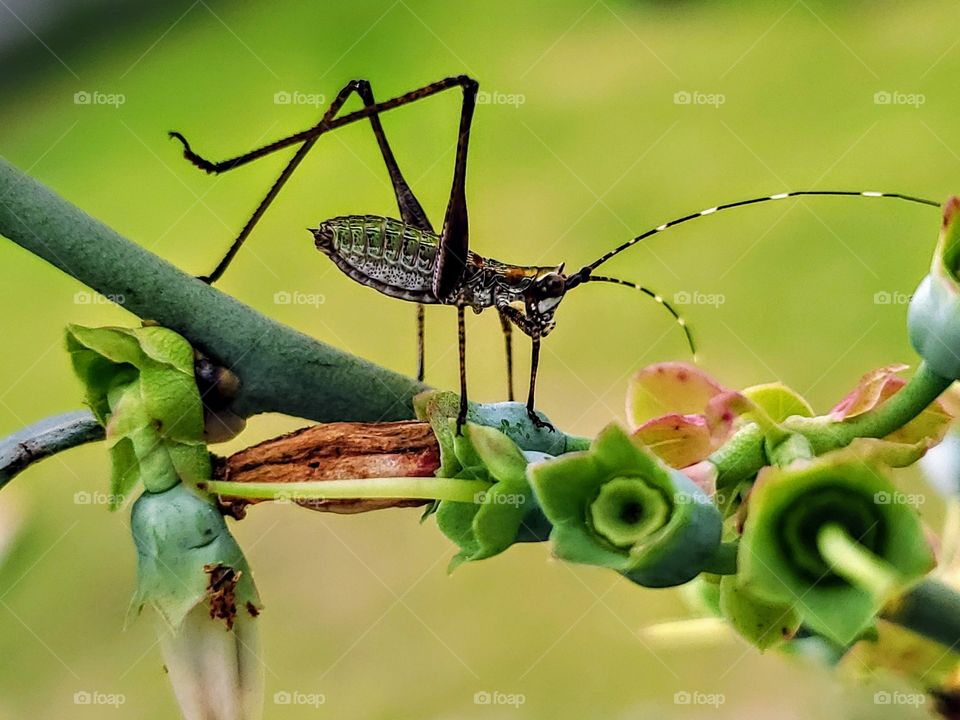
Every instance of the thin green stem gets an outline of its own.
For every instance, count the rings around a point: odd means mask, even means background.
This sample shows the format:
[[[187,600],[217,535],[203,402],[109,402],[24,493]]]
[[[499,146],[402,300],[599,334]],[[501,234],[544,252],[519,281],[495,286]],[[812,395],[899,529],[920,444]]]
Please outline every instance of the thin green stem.
[[[818,531],[817,546],[821,555],[836,573],[851,583],[866,590],[879,600],[883,601],[892,596],[900,582],[899,576],[891,566],[880,559],[852,537],[844,528],[835,524],[828,524]]]
[[[904,387],[871,411],[846,421],[831,421],[823,417],[809,418],[796,416],[784,421],[783,428],[806,437],[815,455],[848,446],[856,437],[881,438],[899,429],[915,418],[949,388],[953,381],[938,375],[922,361],[917,370]],[[707,459],[717,467],[717,488],[729,488],[751,477],[771,461],[766,453],[764,432],[757,424],[752,423],[743,427],[726,443]]]
[[[199,484],[202,489],[221,496],[247,499],[295,501],[300,500],[354,499],[394,499],[398,498],[447,500],[457,502],[476,503],[480,495],[490,488],[491,484],[484,481],[431,477],[408,477],[368,478],[286,483],[210,481]]]

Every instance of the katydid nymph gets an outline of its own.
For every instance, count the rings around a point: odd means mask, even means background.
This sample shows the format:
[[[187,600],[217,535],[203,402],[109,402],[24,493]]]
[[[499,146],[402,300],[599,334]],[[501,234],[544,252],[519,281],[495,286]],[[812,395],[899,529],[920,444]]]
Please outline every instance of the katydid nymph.
[[[220,278],[260,218],[321,135],[352,122],[368,119],[380,149],[398,205],[399,219],[374,215],[341,216],[322,222],[311,230],[317,248],[326,255],[349,277],[390,297],[417,303],[418,379],[424,379],[424,305],[456,306],[458,319],[460,399],[457,432],[466,420],[467,407],[465,309],[495,308],[499,314],[506,343],[509,400],[513,397],[511,325],[516,325],[532,342],[531,367],[526,407],[530,420],[538,426],[550,426],[535,413],[534,401],[541,340],[555,327],[555,310],[568,292],[581,285],[597,282],[618,284],[639,291],[661,304],[681,326],[691,350],[695,351],[692,334],[684,319],[663,297],[646,287],[630,281],[594,273],[600,265],[648,237],[685,222],[726,209],[801,196],[852,196],[889,198],[938,207],[937,202],[899,193],[832,190],[804,190],[778,193],[719,205],[669,221],[630,239],[572,274],[564,271],[564,265],[527,266],[504,263],[478,255],[469,249],[468,217],[465,194],[468,147],[478,88],[478,82],[464,75],[444,79],[382,102],[375,102],[369,81],[353,80],[340,91],[318,123],[309,128],[230,159],[213,163],[194,152],[182,133],[169,133],[182,143],[184,158],[208,173],[223,173],[293,145],[299,147],[212,273],[201,278],[210,284]],[[462,96],[452,186],[441,230],[437,232],[401,172],[380,122],[379,114],[459,86]],[[356,92],[365,107],[347,114],[339,114],[344,104]]]

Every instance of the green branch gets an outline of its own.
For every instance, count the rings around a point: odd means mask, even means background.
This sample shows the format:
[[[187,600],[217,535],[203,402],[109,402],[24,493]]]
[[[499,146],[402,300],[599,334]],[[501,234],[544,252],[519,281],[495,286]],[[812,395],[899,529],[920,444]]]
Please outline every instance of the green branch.
[[[82,444],[104,439],[104,431],[89,410],[79,410],[44,419],[0,440],[0,489],[16,475],[34,462],[62,451]]]
[[[322,343],[270,319],[127,240],[0,158],[0,233],[105,296],[124,296],[123,307],[141,318],[154,321],[183,335],[192,345],[239,376],[243,385],[231,409],[244,417],[264,412],[277,412],[321,422],[398,420],[413,418],[412,397],[427,387],[419,382],[377,366]]]

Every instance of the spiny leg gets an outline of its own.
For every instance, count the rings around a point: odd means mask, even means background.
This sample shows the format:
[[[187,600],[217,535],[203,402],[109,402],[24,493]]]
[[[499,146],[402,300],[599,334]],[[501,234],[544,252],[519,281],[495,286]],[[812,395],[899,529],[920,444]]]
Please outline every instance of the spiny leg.
[[[505,345],[506,365],[508,388],[508,401],[514,401],[513,364],[512,341],[512,326],[509,319],[502,313],[499,314]]]
[[[539,363],[540,339],[536,326],[531,323],[525,315],[516,308],[504,304],[497,307],[502,317],[510,320],[531,337],[532,344],[531,359],[531,368],[527,404],[527,414],[533,424],[537,427],[544,427],[554,431],[553,426],[539,417],[535,411],[535,393],[536,381]]]
[[[530,377],[527,404],[527,413],[530,420],[536,427],[554,430],[554,427],[548,422],[540,418],[535,411],[535,392],[539,361],[540,345],[540,338],[536,336],[532,337]]]
[[[465,309],[462,305],[457,307],[458,330],[459,368],[460,392],[460,402],[459,411],[457,419],[456,431],[457,435],[461,434],[462,427],[466,421],[467,411],[468,407],[466,373],[465,328]]]
[[[432,284],[433,295],[442,302],[457,298],[465,269],[468,252],[468,218],[465,194],[466,167],[470,130],[475,105],[478,86],[476,81],[464,83],[453,179],[450,196],[440,237]],[[468,404],[465,365],[465,345],[464,306],[457,300],[460,361],[460,410],[457,421],[457,433],[459,434],[466,418]]]
[[[244,227],[214,271],[201,279],[212,283],[221,277],[252,230],[297,167],[321,135],[331,130],[365,118],[370,118],[379,143],[388,167],[402,214],[409,210],[410,221],[429,225],[421,207],[400,174],[392,155],[379,122],[378,114],[437,93],[449,88],[474,82],[462,76],[444,79],[381,103],[374,103],[367,81],[351,81],[339,93],[318,124],[306,130],[226,161],[212,162],[195,153],[184,136],[177,132],[171,132],[170,136],[179,140],[184,146],[184,157],[193,164],[209,173],[222,173],[295,144],[302,144]],[[358,92],[366,104],[364,108],[340,117],[335,117],[352,92]]]
[[[424,337],[425,323],[425,309],[423,304],[417,304],[417,380],[422,382],[425,377],[425,341]]]

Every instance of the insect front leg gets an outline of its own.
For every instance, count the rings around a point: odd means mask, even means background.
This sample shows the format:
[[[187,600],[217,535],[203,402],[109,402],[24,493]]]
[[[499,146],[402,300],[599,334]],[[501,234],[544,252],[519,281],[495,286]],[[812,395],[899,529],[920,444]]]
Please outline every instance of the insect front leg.
[[[526,334],[531,337],[532,344],[531,351],[531,367],[527,401],[526,406],[528,417],[536,427],[556,430],[550,423],[542,419],[535,411],[535,400],[536,382],[539,364],[539,357],[541,340],[539,327],[528,319],[522,312],[508,305],[499,305],[497,308],[501,315],[515,324]]]

